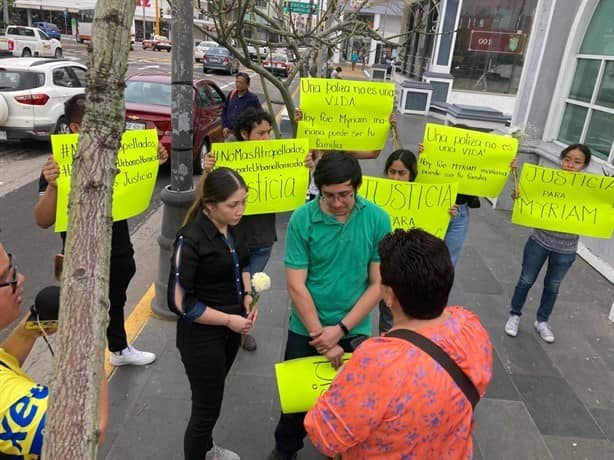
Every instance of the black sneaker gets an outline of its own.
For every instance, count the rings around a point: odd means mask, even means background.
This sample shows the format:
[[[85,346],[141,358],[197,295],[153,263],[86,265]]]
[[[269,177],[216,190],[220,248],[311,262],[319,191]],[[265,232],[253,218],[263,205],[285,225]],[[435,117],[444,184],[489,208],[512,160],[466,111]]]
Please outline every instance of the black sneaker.
[[[294,453],[292,456],[288,457],[285,456],[276,449],[273,449],[267,458],[267,460],[296,460],[297,458],[297,453]]]

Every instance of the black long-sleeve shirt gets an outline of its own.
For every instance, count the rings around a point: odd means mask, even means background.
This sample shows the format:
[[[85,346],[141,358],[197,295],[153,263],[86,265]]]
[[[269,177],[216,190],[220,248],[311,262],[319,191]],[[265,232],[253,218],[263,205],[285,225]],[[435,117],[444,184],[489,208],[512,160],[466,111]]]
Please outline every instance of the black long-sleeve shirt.
[[[234,232],[233,228],[229,226],[228,239],[217,229],[213,223],[203,212],[199,212],[195,219],[178,231],[171,261],[171,269],[167,291],[169,308],[180,316],[188,320],[193,320],[201,316],[207,306],[223,311],[230,306],[242,305],[243,288],[242,272],[249,271],[249,259],[248,250],[242,235]]]

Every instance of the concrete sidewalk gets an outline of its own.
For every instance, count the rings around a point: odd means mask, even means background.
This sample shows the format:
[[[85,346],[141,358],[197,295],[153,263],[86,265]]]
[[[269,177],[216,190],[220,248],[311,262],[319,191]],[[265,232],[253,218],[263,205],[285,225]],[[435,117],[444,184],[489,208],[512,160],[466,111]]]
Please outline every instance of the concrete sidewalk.
[[[486,397],[478,404],[474,434],[476,459],[614,459],[614,325],[606,319],[614,293],[613,286],[579,258],[563,283],[551,322],[557,341],[547,345],[534,333],[532,325],[541,290],[542,276],[529,296],[518,337],[510,339],[503,330],[513,289],[519,275],[522,251],[529,229],[510,224],[510,212],[495,210],[483,199],[481,209],[472,209],[472,222],[459,264],[450,303],[462,305],[478,313],[489,332],[494,346],[493,378]],[[190,390],[175,344],[175,323],[151,318],[136,342],[137,347],[158,353],[158,361],[144,368],[119,368],[110,382],[111,409],[107,441],[98,458],[108,460],[183,459],[183,434],[190,412]],[[282,262],[288,214],[278,217],[278,240],[266,270],[273,280],[272,290],[262,296],[259,322],[253,332],[258,342],[258,350],[252,353],[240,351],[227,382],[222,414],[215,431],[215,442],[238,452],[243,460],[262,460],[273,446],[273,433],[279,414],[278,396],[274,379],[273,364],[281,359],[285,343],[289,305]],[[399,115],[399,136],[404,147],[415,150],[427,119],[419,116]],[[387,145],[379,159],[362,161],[363,173],[380,177],[391,146]],[[303,460],[323,459],[309,444],[298,456]],[[156,265],[140,265],[150,277],[156,277]],[[152,238],[148,250],[157,254],[158,248]]]

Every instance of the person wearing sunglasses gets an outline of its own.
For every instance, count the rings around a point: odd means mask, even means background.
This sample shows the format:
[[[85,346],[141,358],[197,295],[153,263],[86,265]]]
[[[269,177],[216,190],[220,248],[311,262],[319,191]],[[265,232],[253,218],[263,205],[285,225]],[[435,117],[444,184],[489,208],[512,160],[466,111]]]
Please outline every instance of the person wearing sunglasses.
[[[359,342],[371,335],[371,312],[381,297],[378,246],[381,239],[391,231],[390,220],[385,210],[357,195],[363,177],[357,158],[347,152],[331,151],[321,158],[313,171],[319,199],[312,200],[294,211],[288,225],[284,260],[287,285],[292,306],[284,360],[321,355],[337,369],[341,366],[344,352],[352,352]],[[303,425],[304,413],[282,414],[275,431],[275,448],[269,456],[269,460],[284,460],[296,458],[297,451],[301,449],[306,432]]]
[[[44,333],[39,329],[26,329],[27,314],[0,345],[0,458],[14,458],[39,459],[41,454],[48,400],[49,390],[46,386],[35,382],[21,368],[37,340]],[[0,242],[0,330],[3,330],[20,317],[24,296],[24,275],[18,272],[15,256],[7,252]],[[108,393],[105,375],[102,382],[98,440],[100,446],[104,440],[108,416]],[[56,331],[48,329],[44,334],[51,335]]]

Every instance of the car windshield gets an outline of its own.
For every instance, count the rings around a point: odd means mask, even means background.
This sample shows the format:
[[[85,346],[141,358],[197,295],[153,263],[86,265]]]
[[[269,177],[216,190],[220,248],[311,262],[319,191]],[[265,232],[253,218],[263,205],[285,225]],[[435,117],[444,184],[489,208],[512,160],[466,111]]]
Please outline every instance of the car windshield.
[[[39,33],[40,33],[42,39],[45,40],[49,40],[51,39],[44,31],[39,29]]]
[[[163,106],[171,106],[171,86],[165,83],[142,81],[128,81],[125,91],[125,98],[126,102]]]
[[[43,73],[35,72],[30,72],[14,70],[0,69],[0,91],[16,91],[37,88],[43,86],[45,81],[45,76]]]
[[[208,41],[201,41],[198,46],[202,48],[208,48],[217,47],[217,43]]]
[[[281,54],[274,54],[273,56],[273,60],[278,61],[286,61],[286,56]]]
[[[228,53],[228,51],[224,48],[218,47],[216,48],[211,48],[207,50],[207,54],[218,55],[227,55]]]

